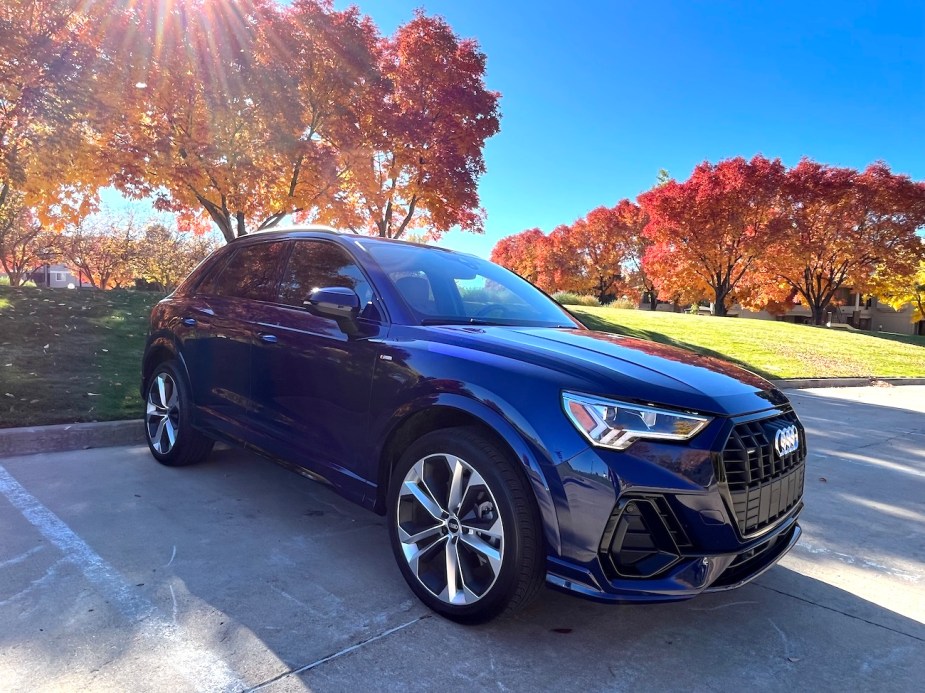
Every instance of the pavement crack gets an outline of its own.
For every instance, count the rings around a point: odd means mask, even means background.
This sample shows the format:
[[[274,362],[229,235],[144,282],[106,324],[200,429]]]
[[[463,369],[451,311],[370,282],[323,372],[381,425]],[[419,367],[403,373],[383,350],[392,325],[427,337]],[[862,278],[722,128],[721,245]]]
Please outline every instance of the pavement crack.
[[[431,617],[431,614],[423,614],[415,619],[388,629],[377,634],[303,666],[283,672],[252,687],[247,689],[241,693],[251,693],[266,687],[282,679],[292,675],[297,675],[311,670],[328,662],[353,652],[371,643],[377,641],[426,619]]]
[[[757,587],[771,591],[800,601],[865,623],[921,642],[925,642],[925,638],[875,622],[853,614],[822,604],[813,601],[766,585],[755,582],[753,584]]]

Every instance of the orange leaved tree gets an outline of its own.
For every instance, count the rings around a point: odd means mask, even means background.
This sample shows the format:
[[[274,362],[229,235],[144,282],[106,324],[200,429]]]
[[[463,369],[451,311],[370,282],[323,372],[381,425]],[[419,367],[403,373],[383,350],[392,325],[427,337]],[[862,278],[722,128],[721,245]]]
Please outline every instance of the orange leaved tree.
[[[555,289],[553,277],[549,271],[547,258],[549,239],[539,228],[534,228],[500,239],[492,250],[490,258],[493,262],[497,263],[509,269],[533,284],[547,291]]]
[[[107,149],[116,187],[132,197],[156,195],[158,209],[179,213],[184,226],[211,219],[227,240],[275,224],[288,214],[311,214],[323,220],[330,213],[342,184],[343,169],[338,155],[357,135],[357,110],[363,90],[375,80],[375,28],[353,8],[337,13],[327,1],[301,0],[282,7],[269,0],[180,0],[170,3],[147,1],[136,3],[121,16],[121,32],[110,32],[108,49],[126,66],[118,92],[122,107]]]
[[[749,160],[739,157],[714,163],[705,162],[697,166],[688,180],[681,183],[669,181],[639,196],[639,202],[650,218],[644,232],[652,243],[644,258],[646,270],[655,280],[662,298],[679,296],[691,301],[707,297],[714,304],[714,315],[725,316],[740,283],[779,232],[781,223],[778,202],[785,172],[782,162],[758,155]]]
[[[90,210],[93,192],[105,177],[105,172],[98,164],[99,126],[105,121],[100,116],[100,98],[105,82],[106,62],[102,59],[99,45],[102,20],[110,13],[112,3],[104,1],[90,3],[77,0],[4,0],[0,5],[0,213],[10,205],[33,209],[40,222],[74,218]]]

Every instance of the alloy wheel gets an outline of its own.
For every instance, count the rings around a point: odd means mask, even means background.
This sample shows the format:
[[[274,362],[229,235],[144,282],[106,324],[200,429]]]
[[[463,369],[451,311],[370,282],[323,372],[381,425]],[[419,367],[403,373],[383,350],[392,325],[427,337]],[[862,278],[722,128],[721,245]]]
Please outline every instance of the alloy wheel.
[[[146,405],[146,429],[152,448],[157,452],[165,455],[169,453],[175,445],[179,429],[179,392],[175,381],[168,373],[160,371],[152,381],[149,387]]]
[[[453,605],[471,605],[487,594],[498,578],[504,553],[504,526],[492,491],[474,468],[463,460],[451,454],[432,454],[417,461],[405,475],[398,497],[397,528],[403,554],[412,573],[425,588],[443,602]]]

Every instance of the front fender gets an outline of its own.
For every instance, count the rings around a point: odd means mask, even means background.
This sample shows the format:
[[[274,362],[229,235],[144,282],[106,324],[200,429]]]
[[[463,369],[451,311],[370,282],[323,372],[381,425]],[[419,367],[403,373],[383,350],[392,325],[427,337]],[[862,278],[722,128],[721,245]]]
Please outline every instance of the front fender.
[[[557,554],[561,554],[561,539],[558,513],[563,511],[561,504],[555,503],[555,497],[562,497],[562,490],[550,487],[549,479],[557,480],[558,476],[544,474],[543,467],[552,463],[543,447],[539,443],[539,438],[527,421],[517,415],[515,409],[506,406],[493,394],[489,400],[487,393],[481,393],[475,388],[470,388],[471,396],[450,392],[433,392],[406,403],[396,410],[386,426],[379,442],[379,451],[383,450],[392,436],[403,424],[416,415],[436,407],[463,413],[485,425],[503,440],[520,462],[536,498],[543,524],[544,537],[550,550]],[[509,412],[515,415],[508,417],[500,412]]]

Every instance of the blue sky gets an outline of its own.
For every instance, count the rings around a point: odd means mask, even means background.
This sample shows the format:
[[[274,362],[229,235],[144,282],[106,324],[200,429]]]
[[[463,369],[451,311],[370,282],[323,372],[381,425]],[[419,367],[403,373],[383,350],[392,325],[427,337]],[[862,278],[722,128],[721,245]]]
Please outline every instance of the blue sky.
[[[917,179],[925,179],[925,2],[631,2],[624,1],[563,3],[501,0],[356,0],[386,34],[410,18],[416,6],[445,17],[461,36],[476,38],[488,57],[488,86],[501,92],[502,127],[485,149],[488,170],[479,188],[488,216],[484,236],[452,232],[440,244],[486,256],[500,237],[536,226],[548,231],[560,223],[569,223],[599,204],[611,205],[651,187],[661,167],[683,180],[699,161],[759,153],[794,164],[804,155],[828,163],[861,167],[878,158]],[[335,1],[340,9],[352,3]]]

